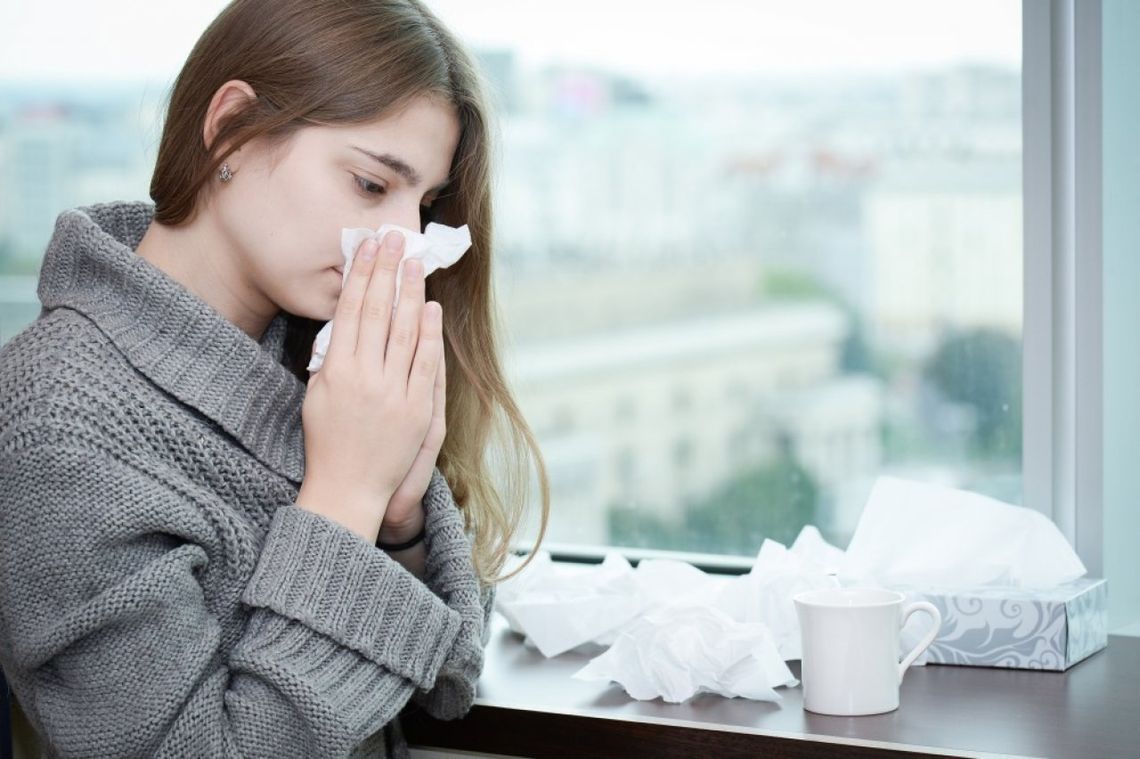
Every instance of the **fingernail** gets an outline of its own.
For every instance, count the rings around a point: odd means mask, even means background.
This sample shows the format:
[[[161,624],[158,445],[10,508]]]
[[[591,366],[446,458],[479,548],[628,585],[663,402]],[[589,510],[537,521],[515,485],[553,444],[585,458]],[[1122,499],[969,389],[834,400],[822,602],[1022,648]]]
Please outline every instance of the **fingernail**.
[[[405,274],[408,278],[413,279],[422,276],[422,264],[420,260],[416,259],[409,259],[405,261]]]
[[[394,231],[390,231],[385,238],[386,243],[391,250],[400,251],[404,248],[404,237],[400,232]]]
[[[361,249],[360,253],[362,260],[369,261],[375,257],[377,250],[377,246],[375,241],[371,239],[365,241]]]

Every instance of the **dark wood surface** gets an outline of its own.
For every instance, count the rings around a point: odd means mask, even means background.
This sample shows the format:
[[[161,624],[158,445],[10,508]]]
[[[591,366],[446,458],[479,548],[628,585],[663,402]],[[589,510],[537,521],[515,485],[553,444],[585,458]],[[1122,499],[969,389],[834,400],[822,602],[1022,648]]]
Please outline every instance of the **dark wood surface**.
[[[496,613],[475,706],[464,720],[442,723],[422,713],[407,713],[402,721],[410,744],[520,756],[707,756],[848,757],[942,755],[958,756],[1105,757],[1140,757],[1140,638],[1110,635],[1108,647],[1064,672],[936,665],[911,667],[901,685],[899,710],[881,715],[836,718],[804,711],[801,687],[778,689],[784,700],[772,703],[701,694],[682,704],[633,700],[617,684],[587,683],[569,677],[591,658],[576,651],[549,659],[529,648]],[[799,661],[788,664],[799,676]]]

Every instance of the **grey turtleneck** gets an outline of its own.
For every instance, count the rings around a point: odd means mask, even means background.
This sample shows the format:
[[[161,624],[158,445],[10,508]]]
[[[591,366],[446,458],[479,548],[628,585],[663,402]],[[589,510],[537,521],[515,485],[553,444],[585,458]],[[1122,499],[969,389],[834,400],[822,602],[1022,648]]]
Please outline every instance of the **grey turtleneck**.
[[[305,470],[301,412],[306,387],[281,363],[286,316],[278,314],[258,342],[134,251],[153,218],[153,205],[120,201],[62,212],[42,264],[38,292],[43,308],[39,318],[0,348],[0,664],[29,720],[51,756],[326,757],[406,755],[396,715],[411,701],[440,718],[456,718],[469,710],[481,666],[493,591],[476,580],[463,518],[438,467],[423,502],[426,519],[426,573],[421,582],[387,554],[336,522],[293,505]]]

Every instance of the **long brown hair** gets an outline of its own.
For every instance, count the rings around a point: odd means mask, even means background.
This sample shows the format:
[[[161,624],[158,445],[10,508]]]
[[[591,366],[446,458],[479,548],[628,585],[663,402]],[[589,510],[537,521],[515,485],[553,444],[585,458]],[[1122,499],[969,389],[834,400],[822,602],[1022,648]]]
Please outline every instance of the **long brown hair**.
[[[436,464],[450,485],[474,539],[474,565],[484,583],[497,581],[529,501],[531,462],[536,467],[540,491],[541,518],[535,549],[543,538],[549,514],[549,485],[542,453],[507,384],[499,360],[499,314],[492,293],[491,131],[479,72],[463,46],[419,0],[235,0],[218,15],[196,44],[173,85],[150,189],[157,223],[177,225],[193,220],[203,193],[211,192],[211,180],[227,155],[255,137],[277,146],[305,126],[354,124],[374,121],[423,94],[440,98],[456,107],[461,129],[448,190],[431,205],[431,220],[470,227],[472,246],[456,264],[433,273],[426,282],[426,297],[442,303],[447,382],[447,434]],[[212,96],[231,78],[247,82],[257,95],[240,110],[223,120],[209,150],[203,141],[202,128]],[[288,367],[304,383],[313,339],[324,323],[290,314],[285,348]]]

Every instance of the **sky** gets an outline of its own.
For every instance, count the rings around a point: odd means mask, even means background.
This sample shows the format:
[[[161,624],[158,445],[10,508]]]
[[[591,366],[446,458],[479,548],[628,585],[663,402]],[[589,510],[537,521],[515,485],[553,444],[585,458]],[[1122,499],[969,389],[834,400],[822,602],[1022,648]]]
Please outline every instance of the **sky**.
[[[876,72],[900,68],[925,68],[966,61],[1020,66],[1021,0],[703,0],[699,3],[659,0],[426,0],[428,5],[464,40],[477,47],[514,48],[522,62],[589,61],[633,74],[748,72],[777,75],[835,70]],[[225,3],[215,0],[137,2],[133,0],[4,0],[0,5],[0,81],[172,81],[195,41]]]

